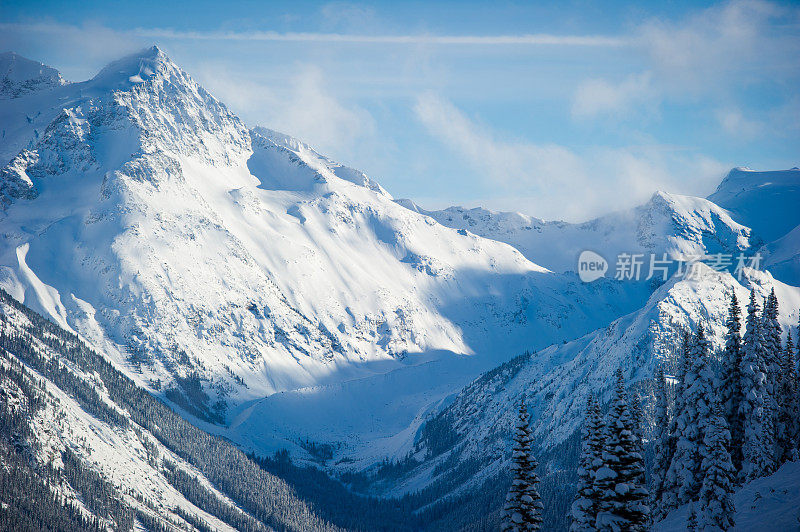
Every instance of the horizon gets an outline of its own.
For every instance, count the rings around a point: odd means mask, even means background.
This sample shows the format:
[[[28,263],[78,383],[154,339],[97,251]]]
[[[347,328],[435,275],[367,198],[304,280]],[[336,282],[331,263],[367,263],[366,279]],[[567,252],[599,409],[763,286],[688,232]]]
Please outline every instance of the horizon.
[[[474,4],[467,19],[448,22],[446,4],[417,8],[334,3],[304,3],[304,16],[297,15],[288,4],[272,4],[272,11],[284,13],[265,22],[262,9],[238,1],[231,12],[252,10],[253,20],[208,14],[180,24],[171,9],[154,7],[143,17],[122,17],[132,7],[122,3],[118,14],[91,6],[68,12],[50,3],[6,4],[0,47],[54,67],[68,80],[87,80],[113,60],[155,44],[251,127],[264,126],[296,137],[330,158],[365,172],[398,198],[408,198],[429,211],[454,206],[516,212],[546,220],[581,221],[641,204],[657,191],[706,197],[732,168],[743,167],[764,171],[798,167],[797,148],[800,143],[800,98],[794,89],[800,79],[800,69],[792,59],[800,49],[800,8],[775,2],[734,1],[699,8],[690,2],[646,10],[627,4],[572,3],[556,17],[552,9],[501,4],[494,13]]]

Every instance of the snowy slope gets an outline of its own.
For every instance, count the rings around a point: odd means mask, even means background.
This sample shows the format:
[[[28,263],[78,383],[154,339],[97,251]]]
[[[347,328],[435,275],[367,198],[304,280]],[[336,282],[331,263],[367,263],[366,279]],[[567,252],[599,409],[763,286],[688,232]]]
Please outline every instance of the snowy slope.
[[[481,356],[487,368],[531,346],[540,347],[588,332],[639,306],[647,297],[646,289],[607,282],[584,285],[573,275],[557,275],[533,263],[510,246],[446,227],[394,203],[390,195],[364,174],[332,162],[297,140],[262,128],[250,129],[155,47],[110,64],[92,79],[0,101],[0,116],[15,126],[14,135],[3,141],[3,153],[18,150],[0,176],[4,208],[0,218],[0,285],[21,301],[80,334],[109,354],[117,365],[154,393],[187,392],[186,401],[195,402],[188,390],[199,379],[211,399],[190,409],[198,417],[220,421],[226,409],[276,392],[378,375],[452,353]]]
[[[579,224],[541,220],[518,213],[501,212],[497,213],[480,208],[470,209],[455,207],[437,211],[427,211],[408,200],[397,200],[401,205],[431,217],[443,225],[466,230],[485,237],[508,243],[520,250],[527,258],[554,271],[576,271],[578,257],[583,250],[591,250],[600,254],[613,266],[619,253],[655,254],[660,257],[665,253],[670,257],[719,253],[735,254],[750,247],[750,229],[733,220],[725,211],[709,200],[657,191],[646,204],[629,210],[610,214]]]
[[[554,345],[530,355],[525,355],[484,375],[464,388],[451,403],[423,426],[416,439],[417,455],[424,458],[396,489],[400,492],[447,480],[458,473],[460,464],[477,463],[475,473],[466,481],[456,481],[465,487],[475,487],[505,466],[509,456],[508,447],[515,420],[513,406],[524,393],[535,426],[534,435],[545,450],[568,439],[580,424],[589,392],[599,395],[604,402],[610,399],[614,371],[621,367],[627,381],[645,386],[658,364],[673,357],[680,327],[695,326],[701,320],[709,324],[713,346],[721,346],[730,290],[735,290],[740,301],[746,301],[751,286],[763,298],[774,288],[781,304],[780,320],[785,330],[789,327],[795,332],[800,306],[800,289],[775,281],[769,273],[749,270],[744,286],[730,275],[703,268],[703,275],[696,279],[674,278],[654,292],[643,309],[617,319],[609,326],[562,345]],[[438,466],[437,475],[430,474]]]
[[[781,238],[800,223],[800,210],[796,199],[800,196],[800,169],[796,168],[783,171],[754,171],[747,168],[736,168],[731,170],[715,191],[707,198],[730,212],[736,220],[752,228],[755,234],[766,243]]]
[[[800,286],[800,224],[784,236],[763,246],[759,250],[763,258],[763,263],[765,268],[772,272],[775,277],[783,280],[795,286]]]
[[[41,63],[27,59],[13,52],[0,53],[0,98],[13,98],[39,91],[53,88],[64,84],[65,82],[57,70]]]
[[[317,518],[285,482],[253,466],[270,509],[255,518],[243,510],[222,488],[237,493],[230,479],[213,481],[207,477],[202,464],[192,462],[193,450],[187,447],[176,448],[171,435],[175,429],[189,438],[188,424],[151,397],[137,401],[137,407],[157,412],[144,424],[141,417],[130,410],[127,401],[136,400],[135,394],[129,395],[120,387],[112,390],[108,386],[113,382],[119,384],[124,378],[113,370],[99,368],[77,339],[12,301],[6,293],[0,293],[0,335],[4,339],[0,348],[0,366],[7,369],[22,364],[27,375],[28,389],[35,389],[44,398],[38,408],[25,407],[31,403],[18,382],[12,378],[0,379],[0,413],[6,426],[13,412],[30,425],[30,440],[20,440],[21,434],[11,435],[16,441],[5,441],[6,434],[0,435],[0,447],[12,443],[36,469],[54,468],[52,488],[64,498],[62,505],[75,505],[88,515],[104,518],[87,498],[97,496],[97,492],[81,492],[78,484],[63,472],[65,451],[71,452],[84,467],[98,474],[113,490],[112,497],[135,512],[136,530],[143,530],[142,515],[178,530],[195,530],[202,525],[214,530],[237,530],[232,524],[248,522],[253,530],[272,530],[272,525],[289,530],[336,530],[332,526]],[[194,491],[190,492],[172,478],[176,472],[196,480]],[[239,464],[247,463],[247,458],[222,441],[217,447],[237,455]],[[239,517],[239,521],[226,518],[219,508]],[[254,472],[237,471],[242,480]],[[119,528],[107,520],[102,522],[110,529]],[[78,482],[88,484],[87,474],[83,474]]]
[[[737,490],[733,498],[736,510],[734,517],[735,524],[732,531],[763,532],[800,530],[800,462],[787,462],[777,471],[769,476],[753,480]],[[686,520],[688,516],[688,505],[673,511],[662,521],[654,525],[653,531],[662,532],[686,530]]]

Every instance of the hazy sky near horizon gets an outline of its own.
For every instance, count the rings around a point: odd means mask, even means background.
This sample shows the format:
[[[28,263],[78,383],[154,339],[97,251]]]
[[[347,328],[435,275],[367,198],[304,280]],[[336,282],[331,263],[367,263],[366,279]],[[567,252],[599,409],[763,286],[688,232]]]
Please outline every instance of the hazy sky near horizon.
[[[89,78],[110,61],[154,43],[252,126],[261,125],[294,135],[330,157],[369,173],[396,197],[410,197],[427,209],[456,204],[519,211],[543,218],[577,220],[643,202],[656,190],[707,196],[731,166],[779,170],[800,165],[800,8],[796,3],[746,0],[715,3],[676,1],[659,3],[577,0],[546,4],[522,2],[262,2],[233,0],[228,2],[69,2],[0,0],[0,51],[11,50],[58,68],[66,78],[77,81]]]

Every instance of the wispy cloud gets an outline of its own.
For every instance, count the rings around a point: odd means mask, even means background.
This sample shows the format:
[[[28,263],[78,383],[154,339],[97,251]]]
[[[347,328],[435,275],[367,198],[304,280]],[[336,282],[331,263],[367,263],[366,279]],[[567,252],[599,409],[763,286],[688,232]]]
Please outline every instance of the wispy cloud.
[[[673,90],[697,91],[704,92],[716,90],[733,80],[741,82],[744,78],[757,79],[765,75],[778,74],[783,77],[800,73],[798,29],[800,22],[800,9],[762,0],[731,0],[691,14],[682,20],[672,21],[653,19],[640,26],[636,34],[638,44],[648,55],[659,82]]]
[[[329,90],[323,71],[317,65],[297,65],[295,71],[283,83],[281,87],[273,87],[246,81],[221,69],[219,65],[210,65],[200,70],[198,76],[213,93],[246,117],[255,119],[254,123],[267,125],[272,128],[299,138],[328,155],[352,156],[357,147],[369,142],[375,136],[376,121],[366,109],[351,102],[344,101]]]
[[[547,219],[557,218],[578,221],[613,210],[631,207],[645,201],[657,190],[703,195],[708,194],[729,166],[709,157],[697,154],[678,147],[654,145],[617,147],[595,147],[580,151],[561,145],[506,140],[486,126],[472,119],[446,99],[433,94],[419,96],[414,109],[416,116],[432,136],[467,162],[476,174],[484,177],[494,193],[480,200],[484,206],[520,211]]]
[[[17,23],[0,22],[0,50],[12,49],[60,68],[69,79],[85,79],[109,61],[158,41],[177,62],[251,124],[260,124],[295,135],[331,156],[372,173],[395,195],[439,196],[442,202],[459,201],[521,211],[543,217],[577,219],[644,201],[655,188],[703,196],[726,169],[719,161],[765,167],[795,165],[800,106],[796,91],[800,77],[800,10],[791,4],[752,0],[725,0],[711,7],[678,9],[675,17],[635,21],[625,32],[571,29],[569,36],[544,25],[551,33],[477,35],[455,23],[433,32],[407,30],[386,22],[374,8],[338,3],[312,17],[301,16],[266,27],[282,31],[263,31],[250,20],[221,20],[217,31],[189,31],[167,19],[157,19],[162,27],[109,27],[97,24],[63,24],[56,19],[30,18]],[[499,124],[521,137],[514,138],[497,129]]]
[[[347,33],[290,32],[258,31],[184,31],[167,28],[138,28],[120,32],[127,35],[154,39],[227,41],[319,42],[326,43],[437,45],[474,45],[478,46],[513,45],[527,45],[609,47],[626,46],[630,41],[623,37],[595,35],[510,34],[506,35],[447,35],[425,34],[395,35],[378,35]],[[64,31],[66,25],[42,23],[25,24],[11,23],[1,23],[0,29],[50,33]]]
[[[746,140],[752,139],[762,131],[764,127],[762,123],[745,117],[739,109],[730,108],[716,110],[716,117],[723,131],[727,134],[735,138]]]
[[[763,83],[769,80],[790,80],[800,78],[800,40],[797,35],[800,24],[800,9],[761,0],[730,0],[693,13],[681,20],[651,19],[640,25],[631,35],[632,47],[644,54],[647,59],[647,70],[637,74],[630,74],[622,80],[590,79],[582,83],[574,94],[573,117],[586,118],[610,113],[627,112],[635,108],[647,105],[655,107],[662,101],[695,101],[698,97],[735,98],[730,94],[745,85]],[[728,133],[735,130],[753,132],[740,117],[730,113],[720,117],[718,112],[719,123]]]
[[[587,80],[580,84],[576,91],[572,108],[573,117],[584,118],[607,114],[621,115],[627,113],[640,104],[657,99],[658,91],[652,84],[652,72],[645,72],[640,74],[632,74],[628,76],[621,82],[616,84],[603,79],[593,79]]]

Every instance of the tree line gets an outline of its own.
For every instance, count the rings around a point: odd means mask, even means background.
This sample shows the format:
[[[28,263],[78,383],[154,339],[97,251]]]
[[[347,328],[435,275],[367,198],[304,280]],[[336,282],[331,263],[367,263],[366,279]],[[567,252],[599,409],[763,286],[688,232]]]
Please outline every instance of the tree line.
[[[218,489],[230,497],[242,511],[228,510],[217,504],[207,504],[205,509],[234,527],[246,523],[253,531],[262,528],[254,521],[278,530],[336,530],[335,526],[318,517],[306,503],[296,496],[293,489],[282,480],[262,469],[231,443],[197,428],[117,370],[102,356],[89,349],[78,337],[32,311],[0,289],[0,303],[23,314],[24,320],[11,320],[6,312],[0,311],[0,353],[8,353],[55,384],[79,403],[83,409],[105,422],[127,428],[131,421],[154,436],[160,443],[197,468]],[[67,456],[67,468],[53,474],[64,480],[68,477],[75,481],[77,491],[84,487],[88,497],[96,498],[99,490],[112,488],[87,472],[73,456]],[[202,487],[181,476],[172,474],[167,467],[165,474],[187,498],[208,503],[213,494],[198,492]],[[129,510],[111,502],[112,494],[103,494],[100,503],[101,513],[122,513],[110,517],[123,530],[132,522]],[[99,378],[113,403],[127,411],[129,419],[103,400],[89,382],[81,378],[70,367]],[[30,511],[24,500],[14,499],[15,508],[26,511],[9,514],[12,521],[0,529],[20,529]],[[152,529],[171,528],[163,516],[155,517],[136,508],[135,519]],[[21,426],[30,426],[31,412],[14,416],[7,410],[0,415],[0,426],[13,422]],[[14,430],[4,438],[0,438],[0,451],[13,440]],[[31,483],[20,477],[7,485],[24,485]],[[14,461],[19,453],[0,454]],[[39,528],[48,528],[48,519],[41,519]],[[41,347],[46,347],[53,356],[48,356]],[[61,529],[85,529],[78,526]]]
[[[690,504],[689,528],[727,530],[734,526],[732,492],[743,483],[773,473],[784,462],[797,459],[800,442],[800,400],[796,350],[790,330],[782,342],[782,329],[778,319],[779,303],[774,291],[770,293],[761,309],[755,291],[751,290],[743,335],[741,323],[741,310],[735,293],[731,293],[723,351],[718,356],[712,355],[702,323],[693,335],[684,333],[679,371],[674,384],[668,384],[662,370],[656,376],[656,417],[655,458],[653,468],[653,495],[654,519],[660,519],[680,505]]]
[[[647,479],[640,407],[636,394],[629,399],[621,370],[616,371],[616,381],[607,413],[603,415],[601,402],[590,395],[583,424],[581,452],[577,469],[577,487],[571,510],[570,532],[603,531],[644,531],[679,507],[689,505],[686,530],[730,530],[734,525],[735,508],[732,493],[744,483],[775,472],[783,463],[800,458],[800,341],[796,347],[790,330],[785,339],[778,319],[779,303],[773,289],[761,307],[752,289],[743,333],[740,306],[734,292],[730,297],[723,350],[713,352],[702,321],[693,332],[682,332],[676,375],[666,375],[664,363],[659,367],[654,378],[655,400],[652,468]],[[513,442],[511,469],[512,481],[501,516],[501,530],[515,532],[541,529],[542,508],[536,459],[532,456],[529,417],[522,400],[520,404]]]

